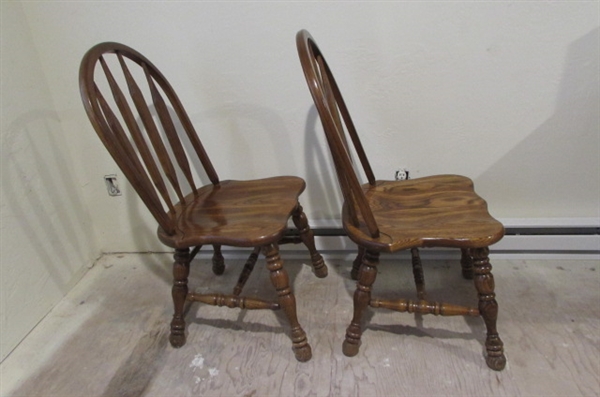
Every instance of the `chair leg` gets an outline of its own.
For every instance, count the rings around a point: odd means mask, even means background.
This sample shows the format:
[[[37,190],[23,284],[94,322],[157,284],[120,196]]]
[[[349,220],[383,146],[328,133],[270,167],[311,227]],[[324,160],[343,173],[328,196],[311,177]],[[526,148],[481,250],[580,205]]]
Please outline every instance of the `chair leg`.
[[[300,237],[302,241],[308,249],[311,256],[311,259],[315,274],[318,278],[325,278],[328,274],[328,270],[321,255],[316,249],[314,239],[314,234],[309,225],[305,214],[301,205],[298,204],[292,215],[293,221],[300,234]]]
[[[364,253],[365,255],[365,250],[364,248],[359,246],[358,249],[358,253],[354,261],[353,262],[353,266],[351,272],[351,279],[354,280],[358,280],[358,276],[361,263],[362,264]]]
[[[473,260],[474,270],[474,281],[479,297],[479,311],[484,320],[487,330],[487,336],[485,344],[487,352],[486,363],[491,369],[499,371],[505,368],[506,360],[503,350],[503,343],[499,336],[496,328],[496,324],[498,312],[498,305],[495,298],[494,287],[495,289],[494,279],[491,271],[492,267],[488,260],[489,250],[486,246],[485,248],[470,249]]]
[[[473,260],[470,254],[468,249],[461,249],[461,262],[460,260],[461,265],[463,278],[470,280],[473,279],[474,275],[473,264]]]
[[[238,281],[233,291],[233,296],[239,296],[241,293],[254,268],[257,261],[260,250],[260,247],[255,247],[246,262],[238,279]]]
[[[221,251],[221,246],[216,244],[212,246],[214,250],[212,260],[212,270],[215,275],[221,275],[223,274],[225,269],[224,258]]]
[[[174,314],[171,323],[171,331],[169,339],[172,346],[176,348],[183,346],[186,342],[185,331],[185,321],[183,316],[184,306],[188,292],[188,285],[189,267],[191,259],[190,251],[187,247],[186,249],[176,249],[174,256],[173,272],[174,280],[172,290],[172,295],[174,306]]]
[[[270,278],[277,292],[279,304],[287,317],[291,327],[291,336],[294,353],[297,360],[303,362],[310,360],[312,356],[312,352],[305,333],[298,321],[296,310],[296,301],[289,284],[289,277],[283,266],[283,262],[280,257],[278,247],[273,243],[262,248],[267,261],[267,267],[270,272]]]
[[[416,248],[412,248],[411,251],[413,274],[415,284],[417,292],[418,299],[422,300],[426,299],[426,295],[424,278],[424,274],[422,264],[419,253],[419,250]]]
[[[343,343],[343,351],[344,355],[351,357],[356,355],[359,351],[360,341],[362,333],[362,328],[361,326],[363,313],[370,303],[372,285],[375,280],[377,272],[377,267],[379,260],[379,253],[377,252],[366,250],[359,272],[357,286],[354,295],[354,308],[353,317],[347,330],[345,340]]]

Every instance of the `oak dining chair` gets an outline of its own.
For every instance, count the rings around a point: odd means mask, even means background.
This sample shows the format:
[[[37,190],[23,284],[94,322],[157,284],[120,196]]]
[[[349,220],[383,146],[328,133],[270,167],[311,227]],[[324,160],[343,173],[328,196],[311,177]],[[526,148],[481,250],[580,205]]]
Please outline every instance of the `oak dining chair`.
[[[296,44],[303,72],[323,127],[343,196],[342,219],[345,232],[358,247],[358,256],[354,262],[351,277],[358,280],[353,299],[354,312],[343,343],[343,352],[347,357],[358,354],[362,334],[363,318],[368,307],[390,309],[394,311],[449,316],[455,315],[482,316],[487,330],[485,345],[487,351],[486,364],[494,370],[502,370],[506,363],[503,346],[496,327],[498,308],[494,290],[494,280],[489,259],[489,246],[499,241],[504,235],[504,226],[489,214],[486,203],[474,190],[473,182],[467,177],[456,175],[438,175],[399,181],[376,180],[345,102],[327,62],[312,36],[304,29],[296,34]],[[478,296],[478,308],[427,300],[419,249],[423,247],[449,247],[461,250],[462,275],[468,279],[473,279]],[[380,299],[372,295],[380,254],[395,252],[408,249],[411,253],[418,299]],[[354,166],[351,152],[357,156],[368,182],[361,185]]]
[[[160,71],[142,54],[123,44],[106,42],[96,45],[85,54],[80,65],[79,84],[82,101],[91,124],[108,151],[159,225],[157,230],[158,240],[174,250],[172,298],[174,306],[169,339],[172,346],[181,348],[186,340],[184,309],[186,301],[244,309],[282,309],[291,327],[292,346],[297,360],[306,362],[313,355],[306,334],[297,319],[296,302],[279,250],[279,244],[287,242],[303,242],[308,249],[316,277],[326,277],[327,269],[322,257],[315,247],[314,236],[298,199],[305,188],[305,180],[294,176],[280,176],[251,180],[220,180],[201,141],[174,90]],[[202,246],[213,246],[213,272],[219,276],[225,269],[221,246],[246,247],[252,252],[243,268],[232,293],[196,293],[188,287],[189,265]],[[276,299],[268,300],[242,295],[242,290],[261,252],[265,257]],[[203,170],[210,183],[202,185],[196,168]],[[291,236],[287,233],[290,217],[298,230]]]

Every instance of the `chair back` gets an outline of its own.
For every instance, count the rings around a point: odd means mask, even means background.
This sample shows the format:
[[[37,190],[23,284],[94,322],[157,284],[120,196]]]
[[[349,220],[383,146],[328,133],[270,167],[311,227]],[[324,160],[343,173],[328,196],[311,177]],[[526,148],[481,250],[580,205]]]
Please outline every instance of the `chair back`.
[[[192,146],[211,182],[215,185],[219,185],[219,179],[202,144],[174,90],[158,69],[145,57],[131,48],[121,44],[108,42],[96,45],[85,54],[80,65],[79,82],[81,97],[89,119],[104,145],[164,231],[172,235],[175,231],[175,206],[178,200],[184,206],[186,201],[184,192],[190,189],[195,195],[197,189],[191,170],[191,163],[184,147]],[[186,137],[189,144],[184,144]]]
[[[340,91],[329,67],[317,44],[309,33],[305,30],[300,30],[296,36],[296,43],[301,63],[307,83],[322,123],[333,159],[338,179],[345,203],[345,209],[353,225],[357,227],[361,224],[359,217],[361,217],[372,238],[379,238],[379,229],[353,166],[352,159],[346,133],[348,134],[369,184],[374,186],[376,182],[371,168],[354,125]]]

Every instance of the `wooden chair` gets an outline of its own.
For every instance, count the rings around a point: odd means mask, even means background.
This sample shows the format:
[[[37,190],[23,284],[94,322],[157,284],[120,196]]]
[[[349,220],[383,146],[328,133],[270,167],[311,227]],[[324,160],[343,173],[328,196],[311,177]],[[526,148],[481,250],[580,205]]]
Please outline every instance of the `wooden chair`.
[[[176,348],[185,344],[184,301],[199,301],[213,305],[251,309],[283,309],[291,326],[291,337],[296,358],[301,362],[311,359],[311,350],[304,331],[297,320],[295,299],[279,253],[278,244],[286,242],[302,242],[308,247],[315,273],[319,277],[327,276],[327,268],[314,243],[314,237],[298,199],[305,187],[304,180],[289,175],[248,181],[220,180],[177,95],[160,71],[145,57],[127,46],[116,43],[103,43],[95,46],[86,53],[81,63],[79,81],[82,100],[89,119],[100,138],[120,168],[159,224],[157,233],[160,241],[175,250],[173,270],[174,280],[172,290],[174,314],[171,324],[170,342]],[[204,244],[214,246],[213,272],[221,275],[225,268],[220,246],[252,247],[253,251],[244,267],[232,294],[197,294],[188,290],[189,263]],[[261,251],[265,255],[272,283],[278,296],[277,303],[239,295]],[[194,166],[200,167],[198,159],[211,184],[199,187],[192,173]],[[290,216],[299,231],[295,238],[285,235]]]
[[[441,175],[402,181],[384,181],[376,180],[337,84],[326,61],[314,40],[306,30],[297,33],[296,42],[302,68],[324,129],[344,199],[342,214],[343,226],[350,239],[358,245],[359,254],[353,265],[352,278],[359,279],[354,296],[354,314],[346,333],[343,349],[344,355],[353,356],[358,353],[362,331],[361,321],[367,306],[386,308],[401,312],[443,315],[482,315],[487,329],[487,365],[494,370],[502,370],[507,362],[503,353],[503,344],[496,329],[498,308],[494,292],[494,281],[488,256],[488,247],[501,239],[504,233],[503,225],[488,214],[486,202],[474,192],[472,181],[466,177],[454,175]],[[462,273],[465,278],[473,278],[479,299],[478,309],[426,300],[422,267],[418,252],[419,247],[453,247],[462,249]],[[380,253],[411,250],[414,277],[417,288],[417,300],[385,300],[372,297],[372,286],[375,280]],[[352,163],[346,132],[349,136],[369,183],[361,185]]]

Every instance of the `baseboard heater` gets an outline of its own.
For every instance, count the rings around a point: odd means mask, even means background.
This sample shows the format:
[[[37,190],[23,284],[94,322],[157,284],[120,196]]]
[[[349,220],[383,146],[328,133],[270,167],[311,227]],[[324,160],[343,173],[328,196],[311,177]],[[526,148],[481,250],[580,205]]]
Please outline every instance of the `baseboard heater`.
[[[553,256],[582,256],[588,258],[600,258],[600,220],[593,218],[559,219],[514,219],[500,220],[505,226],[505,235],[503,239],[491,247],[491,253],[518,256],[522,255]],[[320,250],[336,252],[354,252],[356,247],[346,236],[345,232],[337,220],[330,220],[326,221],[312,221],[312,229],[315,235],[317,246]],[[460,255],[456,250],[439,248],[425,251],[434,256],[440,257]],[[299,235],[297,229],[289,228],[287,235],[291,238],[295,238]]]
[[[600,235],[600,226],[593,226],[589,227],[505,227],[505,236],[520,236],[531,235],[555,236],[586,235]],[[343,228],[328,227],[318,228],[320,227],[311,228],[315,236],[347,236]],[[287,231],[286,235],[290,236],[294,236],[299,234],[298,230],[291,228]]]

